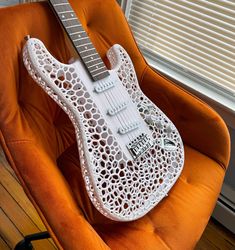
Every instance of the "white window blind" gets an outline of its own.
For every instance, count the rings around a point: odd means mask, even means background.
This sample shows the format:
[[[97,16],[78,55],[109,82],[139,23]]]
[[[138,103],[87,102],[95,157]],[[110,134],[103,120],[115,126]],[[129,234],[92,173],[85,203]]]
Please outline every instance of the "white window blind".
[[[172,1],[166,0],[132,0],[130,6],[128,19],[138,44],[144,49],[173,63],[176,64],[185,70],[204,78],[214,84],[223,88],[234,95],[235,91],[235,1],[221,0],[176,0]]]
[[[21,3],[38,2],[37,1],[39,0],[0,0],[0,6],[6,6],[13,5]]]
[[[19,0],[0,0],[0,6],[5,6],[17,4],[19,3]]]

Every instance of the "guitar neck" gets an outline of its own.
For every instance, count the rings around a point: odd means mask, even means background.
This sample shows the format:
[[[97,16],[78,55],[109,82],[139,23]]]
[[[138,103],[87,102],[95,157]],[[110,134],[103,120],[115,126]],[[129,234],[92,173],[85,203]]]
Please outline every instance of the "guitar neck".
[[[109,72],[107,68],[103,62],[100,56],[82,26],[71,6],[67,0],[48,0],[60,21],[66,32],[70,38],[72,42],[74,47],[79,55],[91,77],[95,81],[100,80],[108,76]]]

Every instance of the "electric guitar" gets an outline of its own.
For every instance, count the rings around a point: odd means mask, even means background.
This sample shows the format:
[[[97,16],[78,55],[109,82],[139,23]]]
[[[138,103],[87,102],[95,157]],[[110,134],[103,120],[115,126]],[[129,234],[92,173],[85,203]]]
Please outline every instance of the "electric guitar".
[[[30,75],[45,91],[69,116],[75,128],[81,167],[87,192],[94,206],[104,215],[113,220],[120,221],[130,221],[140,218],[148,212],[165,197],[178,178],[182,170],[184,162],[184,150],[181,138],[175,126],[163,112],[143,94],[139,86],[134,68],[131,60],[124,48],[117,44],[112,46],[106,53],[111,65],[111,70],[106,67],[67,0],[49,0],[51,5],[78,53],[81,59],[69,64],[64,64],[56,60],[47,50],[41,41],[35,38],[28,38],[23,50],[23,61]]]

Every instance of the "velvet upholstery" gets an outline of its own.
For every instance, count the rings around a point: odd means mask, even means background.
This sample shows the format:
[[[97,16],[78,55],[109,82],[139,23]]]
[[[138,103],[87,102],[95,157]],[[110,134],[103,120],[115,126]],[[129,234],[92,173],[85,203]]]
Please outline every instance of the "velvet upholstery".
[[[66,115],[33,81],[23,66],[22,57],[22,49],[24,42],[24,36],[29,34],[42,40],[51,53],[62,62],[67,62],[74,53],[62,30],[47,3],[36,3],[0,9],[0,45],[1,49],[0,58],[0,136],[1,144],[12,167],[17,174],[27,194],[33,203],[57,245],[61,249],[69,250],[82,249],[185,249],[192,249],[200,237],[212,212],[222,184],[226,168],[229,160],[230,144],[228,131],[223,121],[216,112],[200,100],[152,70],[145,61],[137,47],[124,16],[115,0],[69,0],[95,46],[108,65],[104,52],[115,43],[121,44],[126,49],[133,61],[141,87],[146,94],[169,116],[181,133],[185,146],[185,155],[186,159],[184,169],[179,179],[166,198],[148,214],[137,221],[125,223],[118,223],[105,218],[95,210],[87,197],[81,175],[73,127]]]

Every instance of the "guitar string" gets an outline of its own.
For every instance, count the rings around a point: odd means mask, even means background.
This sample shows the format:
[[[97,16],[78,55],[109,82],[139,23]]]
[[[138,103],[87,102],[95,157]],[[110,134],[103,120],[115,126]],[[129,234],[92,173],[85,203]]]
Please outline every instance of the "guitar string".
[[[123,118],[124,114],[122,111],[121,113],[117,113],[116,115],[119,119],[120,122],[120,118],[126,127],[127,125],[125,121],[129,120],[126,118],[128,117],[124,117]],[[113,100],[115,100],[115,97],[114,99],[112,91],[111,89],[109,93],[106,93],[110,95],[108,96]],[[131,140],[129,132],[127,135],[129,139],[130,140]],[[115,108],[118,104],[118,101],[116,104],[114,102],[114,106]],[[123,125],[122,123],[121,126]],[[111,94],[111,98],[110,96]],[[124,122],[123,120],[124,118]],[[124,128],[123,126],[122,128]]]
[[[131,120],[128,118],[132,116],[132,112],[131,111],[132,107],[131,106],[128,110],[128,108],[122,111],[120,114],[124,120]],[[130,134],[129,140],[131,136],[132,141],[135,137],[136,137],[138,136],[132,134],[136,131],[130,131],[130,132],[129,136]],[[112,95],[115,93],[111,92],[110,93],[111,95],[114,100],[117,99],[115,100],[119,99],[119,98],[116,98]],[[118,90],[119,97],[120,95],[120,99],[124,97],[122,95],[121,96],[119,91]],[[135,119],[135,116],[134,117]]]
[[[128,118],[123,115],[127,112],[120,112],[123,113],[122,115],[118,114],[116,115],[121,127],[124,128],[123,123],[126,126],[125,120],[128,120],[129,116]],[[66,5],[64,6],[66,10],[64,11],[72,11],[70,12],[74,15],[69,14],[72,18],[73,16],[77,18],[75,22],[78,22],[76,23],[80,24],[78,19],[75,13],[71,7],[69,6],[71,5]],[[116,99],[112,96],[114,98],[107,97],[107,93],[104,93],[107,100],[111,107],[113,107],[112,105],[116,106],[118,104],[116,104],[112,101],[110,101],[110,99],[114,100]],[[68,24],[74,24],[68,20],[66,21],[66,20],[64,21]],[[63,10],[64,10],[62,6],[58,6],[58,9],[62,7],[62,10],[58,10],[61,12]],[[130,140],[131,140],[129,132],[127,135],[129,139]],[[82,30],[85,32],[85,31],[81,25]],[[133,134],[132,136],[131,135],[132,139],[134,138]],[[59,17],[60,17],[59,13],[57,13]],[[132,116],[131,112],[129,115]],[[55,8],[56,12],[59,12],[56,10]],[[65,26],[64,24],[65,28],[68,28]],[[129,111],[130,113],[130,109],[128,109]],[[61,20],[63,20],[62,17]],[[89,38],[88,35],[87,37]],[[130,132],[132,135],[131,131]],[[124,122],[123,120],[124,118]]]
[[[73,15],[71,15],[71,14],[70,12],[70,17],[76,16],[75,15],[75,14],[73,10],[68,6],[67,6],[68,8],[64,11],[71,11]],[[112,103],[107,97],[106,93],[105,92],[105,97],[109,104],[109,106],[113,108]],[[65,20],[64,22],[66,22],[64,26],[66,27],[66,25],[70,24],[74,24],[70,22]],[[116,117],[121,125],[122,128],[123,126],[122,122],[124,122],[120,120],[119,117]],[[85,32],[86,31],[82,28],[84,27],[80,27],[83,29],[81,30]],[[77,19],[76,21],[78,23],[79,23]],[[80,56],[81,58],[82,60],[82,56]],[[65,16],[67,15],[62,14]],[[61,20],[63,20],[62,17]],[[90,43],[91,45],[93,44],[91,43]],[[73,42],[73,39],[72,40]]]
[[[123,128],[127,126],[127,125],[125,121],[129,120],[126,118],[128,117],[123,117],[123,115],[121,115],[117,114],[116,116],[120,124],[121,128]],[[116,108],[114,107],[118,104],[116,102],[116,104],[112,101],[116,99],[111,97],[110,96],[108,93],[105,93],[105,97],[109,104],[111,108]],[[131,140],[130,135],[131,134],[127,134],[127,135],[129,139],[130,140]],[[132,138],[133,140],[133,135]],[[129,115],[131,115],[130,113]]]
[[[111,108],[115,108],[116,106],[113,102],[111,97],[110,96],[108,92],[104,92],[103,94],[104,94],[106,99],[109,104],[110,109]],[[117,120],[118,120],[121,125],[122,126],[123,126],[122,122],[125,123],[125,122],[121,120],[119,116],[115,115],[117,116],[115,116]],[[129,134],[128,137],[130,140]]]
[[[116,114],[115,116],[118,121],[120,125],[120,128],[124,128],[128,126],[129,125],[125,122],[131,117],[135,118],[132,114],[132,113],[129,107],[128,109],[123,111],[123,112]],[[116,99],[113,95],[114,90],[110,90],[106,92],[105,91],[104,95],[110,107],[110,108],[114,108],[118,105],[117,98]],[[132,140],[138,135],[135,129],[134,133],[133,131],[127,132],[127,136],[130,142]],[[126,98],[123,98],[123,96],[118,95],[120,96],[120,100]]]
[[[117,99],[113,97],[112,92],[112,88],[111,90],[107,90],[109,91],[102,93],[105,95],[106,99],[108,102],[110,107],[113,108],[117,107],[118,103],[117,101],[116,104],[113,100]],[[122,117],[121,113],[116,114],[115,116],[116,118],[119,122],[122,128],[124,128],[123,123],[126,126],[127,125],[125,121],[129,120],[126,118],[128,117]],[[130,134],[127,134],[128,137],[131,142]],[[122,99],[121,97],[120,99]]]
[[[118,113],[116,116],[119,121],[119,122],[121,125],[123,129],[125,127],[123,125],[124,124],[125,125],[127,124],[122,120],[121,122],[120,118],[121,119],[121,117],[119,117]],[[108,100],[107,95],[110,95],[108,93],[104,93],[106,97],[106,98],[108,101],[112,109],[113,108],[115,108],[115,106],[116,105],[111,102],[112,103],[111,105],[109,99]],[[129,135],[128,133],[127,135],[129,139],[130,141],[131,139]],[[115,105],[112,107],[112,104]],[[122,121],[124,123],[122,124]],[[110,99],[112,99],[111,97]]]

